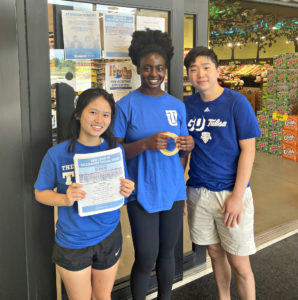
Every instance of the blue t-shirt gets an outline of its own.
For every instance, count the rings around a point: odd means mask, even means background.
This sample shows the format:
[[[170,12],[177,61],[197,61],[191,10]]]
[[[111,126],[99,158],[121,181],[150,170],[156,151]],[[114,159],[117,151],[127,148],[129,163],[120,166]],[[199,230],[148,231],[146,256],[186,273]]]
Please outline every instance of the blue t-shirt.
[[[160,132],[172,132],[179,136],[184,135],[188,135],[186,124],[186,118],[185,107],[183,102],[166,93],[162,96],[157,97],[149,96],[135,90],[124,97],[117,103],[116,108],[114,135],[119,138],[124,138],[125,143],[131,143],[151,136]],[[129,177],[135,182],[135,193],[132,194],[129,200],[137,200],[148,213],[172,209],[173,201],[186,200],[186,194],[184,178],[184,172],[178,154],[171,156],[165,156],[160,151],[152,150],[146,150],[137,156],[127,161],[127,165]]]
[[[241,94],[235,91],[228,89],[224,89],[223,93],[215,100],[208,102],[204,102],[200,97],[199,93],[193,95],[189,97],[184,101],[187,113],[187,123],[189,134],[192,135],[195,141],[195,147],[191,154],[189,175],[189,179],[187,185],[195,188],[204,187],[212,191],[233,190],[236,178],[237,169],[240,152],[239,140],[247,139],[256,137],[261,134],[255,114],[248,100]]]
[[[79,217],[77,203],[76,201],[73,206],[69,207],[65,206],[58,207],[58,220],[56,226],[56,231],[55,240],[59,246],[72,249],[79,249],[95,245],[107,237],[113,232],[120,220],[120,210],[97,214],[91,216]],[[108,144],[105,140],[100,146],[85,146],[77,141],[74,153],[66,151],[70,141],[65,141],[50,148],[43,159],[34,188],[40,191],[47,190],[52,190],[57,186],[57,192],[65,194],[68,187],[71,183],[75,181],[74,164],[73,157],[75,153],[80,153],[90,153],[108,150]],[[117,147],[121,147],[124,156],[124,152],[122,146],[117,143]]]

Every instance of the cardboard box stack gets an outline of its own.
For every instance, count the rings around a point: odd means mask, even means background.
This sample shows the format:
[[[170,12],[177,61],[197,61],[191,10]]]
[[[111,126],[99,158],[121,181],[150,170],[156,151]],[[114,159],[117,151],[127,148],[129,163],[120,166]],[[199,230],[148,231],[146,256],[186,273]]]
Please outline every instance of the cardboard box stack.
[[[273,57],[273,69],[268,69],[267,74],[267,84],[263,84],[262,103],[262,111],[257,111],[257,116],[262,133],[261,137],[257,139],[256,146],[257,150],[266,151],[271,154],[274,154],[278,156],[282,156],[283,150],[282,146],[283,140],[283,117],[293,114],[297,105],[297,101],[298,93],[297,89],[298,85],[298,53],[291,53],[287,54],[283,54]],[[280,117],[273,117],[273,112]],[[267,138],[267,146],[263,145],[266,141]],[[264,117],[267,124],[264,123]]]
[[[267,152],[268,152],[268,135],[269,125],[268,127],[269,116],[267,112],[265,111],[258,111],[257,114],[257,118],[261,132],[261,136],[257,138],[256,139],[256,148],[258,151]]]
[[[275,56],[273,59],[273,69],[269,71],[270,76],[268,75],[268,83],[269,92],[272,91],[272,97],[276,99],[276,108],[278,112],[289,115],[293,114],[294,109],[297,104],[298,92],[298,53],[288,53]],[[271,77],[270,81],[269,77]]]
[[[282,157],[285,158],[293,160],[297,162],[298,162],[298,115],[294,115],[292,116],[288,116],[288,120],[284,121],[283,127],[282,142]]]
[[[268,120],[268,153],[273,154],[274,154],[281,157],[282,155],[282,134],[283,122],[272,118],[272,114],[270,114]]]
[[[273,118],[273,113],[277,111],[276,99],[269,98],[272,92],[265,86],[263,96],[263,101],[262,99],[263,110],[257,112],[257,118],[262,135],[256,139],[256,150],[266,152],[282,157],[282,136],[283,122]]]

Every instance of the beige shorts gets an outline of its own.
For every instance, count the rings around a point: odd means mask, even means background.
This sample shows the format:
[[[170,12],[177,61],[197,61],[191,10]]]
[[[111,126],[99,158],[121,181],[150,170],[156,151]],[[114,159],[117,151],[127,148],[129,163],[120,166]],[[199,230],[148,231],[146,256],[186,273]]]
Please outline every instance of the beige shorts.
[[[223,224],[224,215],[221,211],[224,201],[233,192],[227,191],[214,192],[204,188],[197,188],[187,187],[188,201],[187,200],[188,211],[188,220],[190,231],[191,240],[196,244],[201,245],[208,245],[220,243],[223,248],[229,253],[239,256],[247,256],[255,253],[256,249],[254,239],[254,211],[253,200],[251,190],[248,186],[246,190],[243,198],[242,215],[240,225],[236,224],[233,228],[228,228]]]

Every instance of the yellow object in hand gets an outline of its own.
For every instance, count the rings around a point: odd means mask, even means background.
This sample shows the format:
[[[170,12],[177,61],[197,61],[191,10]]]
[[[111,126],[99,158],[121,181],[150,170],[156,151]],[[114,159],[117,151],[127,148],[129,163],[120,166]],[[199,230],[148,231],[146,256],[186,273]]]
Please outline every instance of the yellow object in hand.
[[[176,146],[173,150],[161,149],[160,152],[165,155],[167,156],[171,156],[174,155],[179,152],[179,150]],[[178,136],[174,133],[169,132],[165,132],[162,134],[166,135],[175,140],[177,137]]]

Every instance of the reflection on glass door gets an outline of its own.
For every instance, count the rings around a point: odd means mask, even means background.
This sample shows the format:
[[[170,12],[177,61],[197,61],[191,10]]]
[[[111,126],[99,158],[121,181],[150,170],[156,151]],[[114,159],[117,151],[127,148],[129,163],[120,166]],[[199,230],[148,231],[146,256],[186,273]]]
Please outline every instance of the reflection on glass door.
[[[195,34],[194,36],[195,17],[194,15],[186,14],[184,16],[184,57],[185,57],[189,50],[193,48],[194,46],[194,42]],[[190,239],[187,219],[187,215],[185,216],[184,215],[183,230],[183,250],[184,254],[186,254],[191,253],[192,249],[192,243]],[[186,72],[186,69],[183,65],[183,74],[184,78],[183,89],[183,94],[184,98],[192,94],[192,88],[190,83]],[[188,165],[187,168],[185,172],[185,179],[187,182],[188,178]],[[185,213],[187,214],[187,210]]]
[[[206,262],[206,251],[204,246],[200,246],[193,244],[190,238],[187,216],[187,211],[185,211],[186,215],[184,216],[183,227],[183,243],[184,265],[183,267],[184,271],[191,268]],[[184,17],[184,58],[190,50],[195,46],[195,34],[196,36],[195,26],[196,22],[195,15],[185,14]],[[187,75],[186,69],[183,65],[184,84],[183,82],[183,95],[184,99],[192,94],[196,91],[192,87]],[[188,179],[188,175],[189,165],[187,165],[185,172],[185,181],[189,180]]]
[[[184,17],[184,58],[189,51],[189,50],[193,48],[194,47],[195,33],[195,16],[190,14],[185,14]],[[193,94],[194,91],[188,79],[185,67],[183,67],[184,82],[183,85],[183,97],[185,98],[190,95]]]

